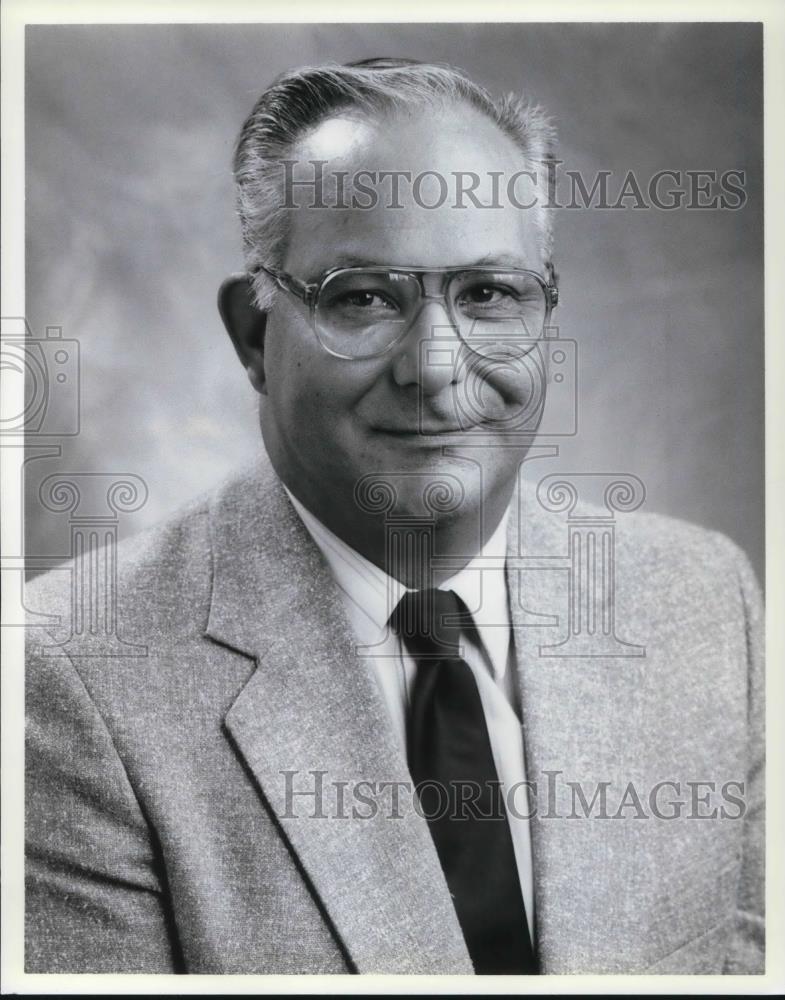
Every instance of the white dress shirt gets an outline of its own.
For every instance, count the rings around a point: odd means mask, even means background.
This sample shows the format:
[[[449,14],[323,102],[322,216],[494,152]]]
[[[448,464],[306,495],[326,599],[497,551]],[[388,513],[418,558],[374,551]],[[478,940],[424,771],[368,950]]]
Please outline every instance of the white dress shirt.
[[[534,901],[530,837],[525,780],[525,766],[521,723],[517,711],[516,673],[512,643],[506,578],[503,560],[506,554],[508,509],[494,533],[477,556],[460,571],[440,585],[440,589],[453,591],[459,595],[472,615],[482,643],[476,643],[464,632],[460,633],[463,657],[472,670],[479,691],[498,777],[506,800],[514,804],[508,815],[517,866],[532,942],[534,938]],[[406,753],[406,720],[416,665],[398,635],[388,626],[389,617],[408,588],[362,556],[327,528],[286,489],[293,505],[326,559],[344,599],[346,610],[360,647],[368,647],[367,661],[378,683],[402,749]],[[481,558],[494,558],[496,568],[479,565]]]

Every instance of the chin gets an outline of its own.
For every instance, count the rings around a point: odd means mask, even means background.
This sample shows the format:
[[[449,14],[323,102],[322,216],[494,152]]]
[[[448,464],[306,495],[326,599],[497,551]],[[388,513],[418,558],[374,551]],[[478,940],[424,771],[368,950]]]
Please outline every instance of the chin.
[[[355,488],[355,498],[361,510],[390,516],[414,518],[445,524],[465,517],[480,506],[481,475],[479,467],[471,460],[443,454],[440,450],[425,456],[421,453],[392,456],[392,460],[379,460],[377,468],[358,475]]]

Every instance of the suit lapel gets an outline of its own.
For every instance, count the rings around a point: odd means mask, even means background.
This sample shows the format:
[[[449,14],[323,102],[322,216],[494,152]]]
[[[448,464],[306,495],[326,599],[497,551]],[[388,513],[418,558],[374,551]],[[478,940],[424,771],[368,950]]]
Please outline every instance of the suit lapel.
[[[640,907],[630,891],[641,875],[631,868],[640,825],[627,817],[622,821],[582,817],[582,807],[573,808],[573,790],[566,782],[579,782],[590,803],[598,782],[611,781],[615,796],[634,766],[624,747],[640,745],[638,692],[644,663],[639,659],[596,657],[567,658],[541,655],[540,647],[555,644],[566,636],[567,573],[562,564],[549,569],[566,551],[566,521],[543,512],[532,489],[525,486],[510,521],[507,571],[522,710],[527,779],[536,786],[536,816],[531,823],[537,938],[543,973],[622,971],[640,966]],[[536,557],[540,568],[521,570],[517,557]],[[548,624],[547,616],[557,616],[559,624]]]
[[[214,573],[208,636],[257,660],[257,669],[228,712],[225,723],[238,753],[248,765],[353,965],[361,972],[468,973],[473,971],[426,822],[411,811],[404,792],[400,819],[391,819],[391,793],[376,794],[368,808],[351,798],[358,782],[410,782],[410,776],[377,687],[365,663],[354,655],[354,639],[333,577],[278,482],[261,468],[219,495],[210,512]],[[507,570],[522,709],[527,776],[536,786],[536,815],[531,825],[538,947],[543,972],[624,971],[641,966],[641,916],[631,888],[641,876],[631,868],[638,823],[569,816],[574,812],[571,782],[579,782],[589,800],[601,780],[617,790],[633,775],[626,747],[638,741],[641,659],[543,657],[539,649],[563,638],[568,578],[564,568],[521,569],[517,557],[560,557],[566,550],[565,522],[542,511],[532,491],[524,487],[510,521]],[[334,783],[348,782],[341,819]],[[312,792],[322,788],[320,811],[313,795],[291,796],[296,791]]]
[[[410,809],[410,799],[402,793],[402,818],[393,819],[392,785],[382,792],[377,783],[411,781],[375,681],[363,661],[355,656],[353,637],[333,577],[278,482],[260,468],[240,483],[221,493],[210,512],[214,572],[208,636],[256,659],[257,669],[228,712],[225,723],[239,754],[244,758],[356,969],[361,972],[472,973],[472,968],[426,823]],[[376,782],[376,794],[358,786],[358,782]],[[357,802],[352,793],[360,789],[371,804]],[[342,805],[338,798],[338,782],[347,782]]]

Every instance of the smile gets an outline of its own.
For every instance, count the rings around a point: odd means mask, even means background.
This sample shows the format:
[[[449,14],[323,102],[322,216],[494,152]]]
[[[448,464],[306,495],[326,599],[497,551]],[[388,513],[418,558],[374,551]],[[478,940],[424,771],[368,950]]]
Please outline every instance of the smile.
[[[459,436],[486,428],[484,422],[466,427],[422,427],[397,429],[399,428],[376,428],[377,433],[404,438],[441,437],[446,436]]]

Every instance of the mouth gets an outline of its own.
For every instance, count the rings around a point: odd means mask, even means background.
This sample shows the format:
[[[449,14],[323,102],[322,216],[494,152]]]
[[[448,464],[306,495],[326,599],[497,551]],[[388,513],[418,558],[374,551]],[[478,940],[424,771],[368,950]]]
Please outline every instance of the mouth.
[[[424,438],[453,437],[467,434],[485,428],[485,423],[478,423],[467,427],[453,426],[440,427],[422,426],[411,428],[389,428],[385,427],[375,428],[376,433],[380,433],[385,435],[404,439],[411,438]]]

